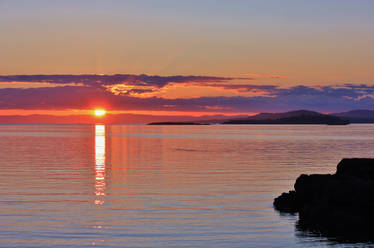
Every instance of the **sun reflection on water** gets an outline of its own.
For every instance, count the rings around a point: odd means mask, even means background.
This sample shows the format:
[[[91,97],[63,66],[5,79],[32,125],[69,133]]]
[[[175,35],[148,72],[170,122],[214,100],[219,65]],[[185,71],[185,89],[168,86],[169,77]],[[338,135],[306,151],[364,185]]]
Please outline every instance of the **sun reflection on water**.
[[[105,179],[105,125],[95,125],[95,193],[96,197],[95,202],[96,205],[102,205],[104,202],[104,200],[100,198],[105,195],[105,186],[106,188]]]

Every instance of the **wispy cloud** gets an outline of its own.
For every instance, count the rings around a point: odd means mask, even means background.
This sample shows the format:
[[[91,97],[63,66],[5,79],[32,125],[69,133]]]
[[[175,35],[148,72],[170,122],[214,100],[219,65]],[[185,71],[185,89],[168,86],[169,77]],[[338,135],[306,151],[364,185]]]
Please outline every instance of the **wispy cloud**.
[[[162,87],[170,83],[202,82],[218,82],[227,81],[235,78],[218,77],[206,76],[169,76],[147,75],[143,74],[139,75],[126,74],[104,75],[99,75],[89,74],[87,75],[16,75],[0,76],[0,82],[4,83],[5,82],[28,82],[62,84],[82,84],[88,86],[109,85],[122,84],[124,83],[132,85],[145,85],[149,86]]]
[[[288,77],[289,76],[278,74],[268,74],[252,73],[248,73],[244,75],[247,77],[256,78],[266,78],[283,79],[287,79]]]

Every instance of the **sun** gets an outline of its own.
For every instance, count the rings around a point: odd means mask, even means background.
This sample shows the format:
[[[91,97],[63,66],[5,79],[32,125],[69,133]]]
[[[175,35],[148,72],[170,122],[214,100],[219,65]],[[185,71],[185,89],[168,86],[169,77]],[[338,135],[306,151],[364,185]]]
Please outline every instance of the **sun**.
[[[94,115],[97,117],[102,117],[106,115],[106,110],[104,109],[95,109],[94,111]]]

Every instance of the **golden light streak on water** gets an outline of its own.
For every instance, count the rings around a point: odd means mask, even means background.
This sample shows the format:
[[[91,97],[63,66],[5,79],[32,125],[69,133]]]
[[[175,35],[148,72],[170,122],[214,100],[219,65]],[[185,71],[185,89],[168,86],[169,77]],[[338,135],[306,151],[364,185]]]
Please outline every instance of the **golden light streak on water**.
[[[102,205],[105,201],[101,198],[106,195],[105,194],[105,186],[106,188],[105,178],[106,174],[105,169],[105,125],[95,125],[95,192],[96,198],[94,202],[97,205]]]

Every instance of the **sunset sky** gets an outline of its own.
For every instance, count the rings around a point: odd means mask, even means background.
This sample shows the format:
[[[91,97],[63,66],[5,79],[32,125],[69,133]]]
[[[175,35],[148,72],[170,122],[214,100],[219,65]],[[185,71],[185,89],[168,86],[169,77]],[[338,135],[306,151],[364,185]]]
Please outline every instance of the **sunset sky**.
[[[99,107],[105,108],[114,113],[134,113],[149,115],[192,115],[221,114],[232,115],[300,109],[309,109],[324,112],[334,112],[365,108],[373,110],[374,102],[374,0],[364,0],[265,1],[237,0],[233,1],[193,0],[186,1],[164,0],[155,1],[77,0],[56,1],[52,0],[0,0],[0,115],[50,114],[59,115],[83,113],[89,115],[89,110]]]

